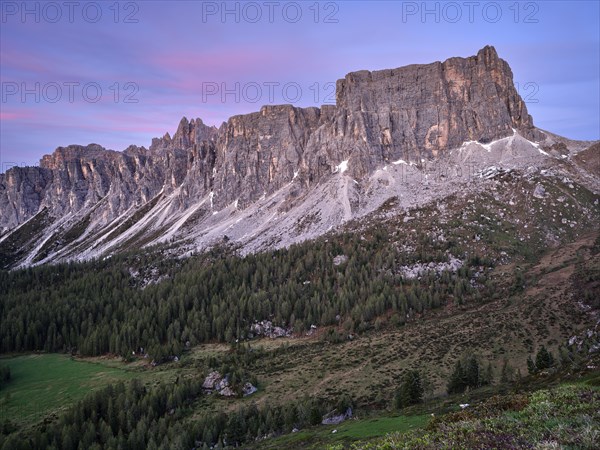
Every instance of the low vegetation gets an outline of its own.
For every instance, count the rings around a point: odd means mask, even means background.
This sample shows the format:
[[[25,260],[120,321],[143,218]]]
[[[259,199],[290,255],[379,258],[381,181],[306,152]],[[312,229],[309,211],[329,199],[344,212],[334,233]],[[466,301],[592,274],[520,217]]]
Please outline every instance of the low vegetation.
[[[592,387],[577,385],[562,385],[555,388],[538,390],[530,394],[514,394],[493,397],[482,403],[459,412],[444,415],[435,419],[424,429],[407,433],[391,433],[383,438],[367,443],[359,443],[352,445],[352,449],[374,450],[411,449],[485,449],[489,448],[504,449],[557,449],[561,448],[580,449],[596,449],[600,444],[600,389]],[[328,450],[343,449],[342,446],[330,446]]]
[[[407,215],[350,225],[344,233],[278,250],[242,257],[229,245],[185,260],[171,259],[166,247],[101,260],[0,272],[0,379],[2,412],[0,449],[38,448],[187,448],[368,448],[594,448],[598,443],[598,388],[563,384],[564,379],[598,365],[588,359],[599,348],[593,310],[598,308],[600,237],[585,228],[597,216],[597,207],[578,217],[569,210],[554,211],[528,197],[541,216],[524,217],[521,210],[500,207],[495,195],[517,195],[508,189],[505,193],[492,193],[479,203],[455,195],[451,209],[429,205]],[[230,381],[233,395],[227,398],[201,388],[207,375],[216,370]],[[259,321],[269,321],[287,336],[277,340],[258,336],[251,327]],[[560,231],[550,213],[578,223]],[[259,391],[245,398],[240,387],[250,381]],[[323,418],[348,414],[340,424],[322,425]],[[588,201],[574,190],[572,203]]]

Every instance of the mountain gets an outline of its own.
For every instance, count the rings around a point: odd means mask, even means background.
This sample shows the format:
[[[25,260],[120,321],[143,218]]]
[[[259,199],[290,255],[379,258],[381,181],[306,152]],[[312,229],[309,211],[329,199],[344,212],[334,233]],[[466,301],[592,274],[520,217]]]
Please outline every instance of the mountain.
[[[188,255],[225,241],[238,247],[241,253],[285,246],[324,234],[358,218],[368,219],[393,203],[392,214],[444,199],[457,192],[472,195],[487,191],[499,174],[511,173],[514,178],[532,177],[532,170],[566,185],[575,183],[592,193],[588,203],[575,203],[581,214],[594,223],[600,186],[597,170],[598,143],[573,141],[536,128],[524,102],[514,87],[511,69],[489,45],[474,56],[388,70],[352,72],[336,83],[336,106],[300,108],[289,105],[263,106],[258,112],[232,117],[218,128],[205,125],[201,119],[182,119],[175,134],[153,139],[149,148],[132,146],[119,153],[97,145],[60,147],[42,158],[39,167],[12,168],[0,176],[0,267],[8,268],[99,257],[165,243],[171,256]],[[536,185],[531,187],[531,196],[552,195]]]
[[[381,71],[351,73],[337,83],[337,106],[298,108],[288,105],[262,107],[259,112],[232,117],[218,128],[183,117],[174,134],[154,139],[148,148],[132,146],[119,153],[97,145],[61,147],[41,159],[40,167],[14,168],[0,176],[0,407],[0,448],[326,448],[596,448],[600,349],[600,142],[573,141],[537,128],[514,86],[510,67],[488,46],[471,57]]]

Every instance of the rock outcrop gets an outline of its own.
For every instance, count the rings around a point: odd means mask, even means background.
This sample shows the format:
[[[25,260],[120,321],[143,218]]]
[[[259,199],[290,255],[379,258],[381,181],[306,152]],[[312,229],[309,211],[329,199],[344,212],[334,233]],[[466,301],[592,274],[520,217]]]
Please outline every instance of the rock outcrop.
[[[527,138],[536,137],[532,119],[514,86],[512,72],[508,64],[499,58],[495,49],[487,45],[475,56],[467,58],[454,58],[426,65],[412,65],[390,70],[352,72],[336,84],[336,109],[329,121],[312,136],[308,146],[309,176],[316,181],[342,160],[351,160],[350,169],[353,176],[362,177],[381,165],[398,160],[419,162],[424,158],[434,157],[467,141],[478,141],[484,144],[511,135],[516,128]]]
[[[345,412],[340,414],[336,411],[333,411],[324,416],[323,416],[321,424],[325,425],[329,425],[338,424],[348,419],[352,418],[353,412],[352,408],[348,407]]]
[[[228,376],[223,376],[217,371],[211,371],[206,377],[202,386],[205,392],[210,393],[214,392],[225,397],[232,397],[236,395],[236,393],[231,384]],[[248,396],[253,394],[259,390],[248,381],[241,386],[241,391],[244,396]]]

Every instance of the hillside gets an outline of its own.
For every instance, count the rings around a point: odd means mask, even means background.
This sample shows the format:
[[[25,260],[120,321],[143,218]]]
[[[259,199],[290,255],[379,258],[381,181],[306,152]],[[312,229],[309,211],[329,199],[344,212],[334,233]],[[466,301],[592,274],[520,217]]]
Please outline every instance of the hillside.
[[[493,388],[472,391],[475,398],[485,398],[507,383],[499,381],[503,366],[508,364],[511,381],[527,376],[527,358],[546,345],[561,362],[570,338],[594,329],[598,319],[600,236],[594,229],[599,214],[596,196],[580,186],[550,174],[525,177],[502,172],[485,179],[490,189],[474,197],[469,191],[396,215],[393,200],[364,220],[348,223],[343,231],[282,250],[237,257],[233,244],[183,260],[169,260],[169,248],[86,263],[42,267],[2,273],[2,351],[69,351],[87,359],[94,355],[120,355],[126,363],[111,362],[141,381],[147,395],[166,395],[186,382],[185,393],[170,400],[177,414],[164,416],[169,434],[152,437],[152,426],[142,433],[160,447],[171,448],[178,439],[217,444],[220,438],[231,443],[233,423],[251,407],[261,411],[260,436],[271,436],[257,447],[278,446],[276,436],[300,427],[294,446],[324,446],[323,428],[310,426],[339,404],[353,404],[355,417],[366,419],[365,430],[345,433],[347,444],[364,436],[372,437],[426,423],[416,418],[396,418],[377,432],[369,419],[389,415],[402,375],[408,370],[419,370],[427,380],[426,396],[433,406],[445,402],[446,386],[456,361],[472,353],[493,371]],[[246,382],[252,382],[259,390],[251,396],[226,398],[197,391],[209,373],[215,370],[230,376],[237,390]],[[14,426],[10,442],[26,430],[44,430],[35,424],[43,417],[63,428],[69,416],[49,405],[47,410]],[[291,336],[276,339],[253,336],[253,323],[270,320]],[[593,333],[587,348],[597,344],[599,334]],[[240,443],[255,439],[239,436]]]
[[[182,119],[175,133],[154,139],[149,148],[132,146],[120,153],[97,145],[59,147],[35,168],[10,168],[0,179],[0,449],[43,448],[56,449],[403,448],[596,448],[598,443],[598,374],[600,286],[600,211],[599,142],[573,141],[536,127],[514,85],[510,66],[488,45],[474,56],[386,70],[352,72],[336,83],[336,105],[302,109],[291,105],[265,106],[257,112],[232,117],[218,128],[205,125],[200,119]]]

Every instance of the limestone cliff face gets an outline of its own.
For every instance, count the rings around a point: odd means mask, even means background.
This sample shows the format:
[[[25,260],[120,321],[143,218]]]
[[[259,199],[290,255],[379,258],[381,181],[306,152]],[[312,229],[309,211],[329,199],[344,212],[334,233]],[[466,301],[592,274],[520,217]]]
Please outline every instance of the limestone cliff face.
[[[216,159],[214,169],[214,186],[215,200],[220,207],[237,200],[238,204],[242,207],[259,198],[280,188],[293,179],[303,161],[307,143],[311,135],[320,124],[321,114],[319,108],[297,108],[290,105],[264,106],[260,112],[232,117],[220,130],[216,146]]]
[[[339,161],[351,158],[350,169],[356,177],[364,176],[378,166],[401,159],[418,163],[423,158],[434,158],[449,149],[456,148],[466,141],[473,140],[485,143],[512,134],[512,128],[517,129],[525,136],[532,137],[534,133],[532,119],[514,86],[510,66],[500,59],[493,47],[485,47],[475,56],[467,58],[454,58],[426,65],[413,65],[390,70],[353,72],[337,82],[337,107],[331,120],[312,135],[308,147],[311,178],[317,180]]]
[[[413,65],[390,70],[352,72],[337,82],[336,105],[319,108],[299,108],[288,105],[262,107],[259,112],[232,117],[219,128],[207,126],[199,119],[182,119],[173,137],[168,134],[153,140],[149,148],[132,146],[122,152],[110,151],[98,145],[58,147],[52,155],[44,156],[39,168],[12,168],[0,177],[0,232],[11,230],[45,209],[54,220],[83,213],[92,217],[93,227],[100,228],[140,208],[161,194],[174,199],[164,217],[203,202],[210,196],[210,209],[217,211],[231,205],[241,209],[295,181],[301,189],[310,189],[330,176],[343,161],[347,161],[348,173],[356,179],[361,179],[387,163],[399,160],[418,163],[425,158],[435,158],[467,141],[487,142],[511,135],[516,128],[523,136],[535,138],[536,131],[523,101],[515,89],[510,68],[491,47],[484,47],[476,56],[450,59],[425,65]]]
[[[10,229],[27,220],[45,207],[55,218],[96,206],[101,225],[108,223],[131,208],[148,202],[160,192],[170,193],[181,185],[192,165],[191,159],[197,148],[217,136],[217,128],[205,126],[199,118],[190,122],[184,117],[172,139],[167,133],[163,138],[154,139],[150,148],[131,146],[123,152],[110,151],[96,144],[85,146],[74,145],[57,148],[52,154],[43,156],[39,167],[15,168],[0,176],[0,229]]]
[[[41,200],[43,199],[45,191],[52,180],[52,171],[38,167],[28,168],[13,167],[4,174],[0,174],[0,230],[14,227],[22,223],[40,211]]]

